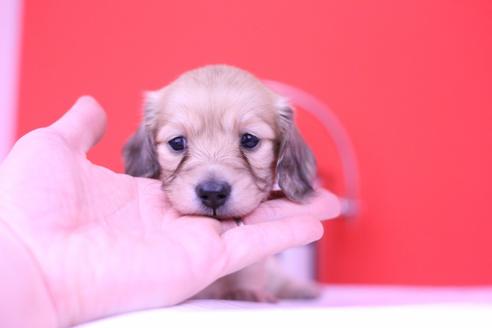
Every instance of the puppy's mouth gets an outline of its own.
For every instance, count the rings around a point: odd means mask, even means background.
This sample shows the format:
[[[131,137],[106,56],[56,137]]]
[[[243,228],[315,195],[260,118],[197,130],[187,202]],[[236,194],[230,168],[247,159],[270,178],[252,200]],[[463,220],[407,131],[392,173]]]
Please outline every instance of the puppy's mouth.
[[[217,215],[218,211],[218,209],[214,209],[216,208],[212,209],[212,217],[218,220],[222,220],[220,219],[222,218]]]
[[[226,204],[222,206],[216,208],[212,208],[202,205],[198,213],[196,214],[210,217],[220,221],[236,220],[241,218],[247,215],[251,212],[262,203],[260,202],[256,207],[247,212],[243,212],[239,213],[238,211],[232,211],[230,207]],[[263,201],[279,199],[283,199],[286,198],[285,194],[280,190],[272,190],[269,194]]]
[[[215,208],[211,209],[207,209],[205,215],[213,218],[217,220],[222,221],[233,220],[239,218],[240,216],[229,213],[223,209],[219,208]]]
[[[194,214],[200,216],[204,216],[209,217],[215,219],[219,221],[227,221],[236,220],[241,218],[245,216],[255,209],[254,208],[246,212],[244,210],[240,211],[236,210],[232,204],[226,204],[217,208],[210,208],[202,205],[198,209]]]

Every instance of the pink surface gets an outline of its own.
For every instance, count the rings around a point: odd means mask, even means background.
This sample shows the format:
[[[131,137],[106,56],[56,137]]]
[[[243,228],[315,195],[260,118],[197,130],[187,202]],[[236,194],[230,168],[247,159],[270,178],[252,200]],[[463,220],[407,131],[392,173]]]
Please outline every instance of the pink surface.
[[[14,141],[16,131],[16,124],[18,93],[18,68],[21,37],[21,24],[22,6],[20,0],[13,0],[11,1],[0,1],[0,162],[7,155]]]
[[[401,305],[424,304],[459,303],[490,304],[492,307],[492,287],[460,287],[450,288],[394,287],[369,286],[327,286],[324,291],[323,296],[319,301],[317,305],[328,306],[388,306]]]

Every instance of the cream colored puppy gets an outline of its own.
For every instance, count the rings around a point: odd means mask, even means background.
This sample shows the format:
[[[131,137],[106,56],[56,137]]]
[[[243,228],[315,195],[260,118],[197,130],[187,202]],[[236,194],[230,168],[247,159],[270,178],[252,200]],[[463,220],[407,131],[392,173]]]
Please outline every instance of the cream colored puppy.
[[[316,173],[315,159],[300,135],[293,121],[293,111],[286,100],[273,92],[251,74],[241,69],[224,65],[212,65],[186,72],[172,83],[157,91],[147,93],[144,108],[144,119],[138,130],[124,148],[125,166],[126,172],[131,175],[159,179],[170,203],[182,214],[212,216],[221,220],[239,218],[251,212],[263,201],[269,198],[273,188],[277,183],[286,197],[294,201],[301,201],[313,191],[312,183]],[[294,283],[282,275],[272,260],[268,260],[221,279],[198,296],[204,297],[237,299],[257,301],[272,301],[279,297],[314,297],[317,293],[314,287]]]

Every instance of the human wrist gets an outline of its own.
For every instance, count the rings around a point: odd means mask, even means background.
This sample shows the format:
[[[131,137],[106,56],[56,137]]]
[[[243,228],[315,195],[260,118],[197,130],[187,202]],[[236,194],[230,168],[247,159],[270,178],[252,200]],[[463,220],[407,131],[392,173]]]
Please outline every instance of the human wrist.
[[[0,325],[4,327],[58,327],[55,309],[43,278],[40,269],[29,251],[26,247],[5,222],[0,219]]]

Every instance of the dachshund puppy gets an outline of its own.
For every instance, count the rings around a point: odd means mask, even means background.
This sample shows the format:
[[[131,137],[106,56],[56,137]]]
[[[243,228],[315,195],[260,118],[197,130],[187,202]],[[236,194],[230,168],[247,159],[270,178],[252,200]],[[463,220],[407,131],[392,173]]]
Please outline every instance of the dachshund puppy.
[[[239,218],[246,215],[267,199],[277,183],[285,197],[299,203],[313,191],[313,183],[316,173],[315,159],[300,135],[293,121],[293,111],[286,100],[269,89],[259,80],[246,71],[226,65],[210,65],[187,72],[162,89],[146,93],[143,122],[124,148],[125,172],[133,176],[161,179],[164,193],[173,207],[183,214],[212,216],[220,220]],[[196,297],[203,298],[221,298],[260,301],[273,301],[277,298],[308,298],[317,296],[317,290],[314,286],[294,282],[283,275],[275,263],[276,259],[272,258],[220,279]]]

